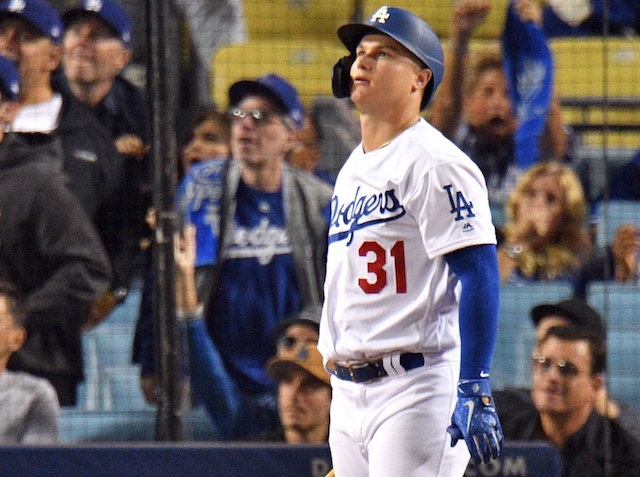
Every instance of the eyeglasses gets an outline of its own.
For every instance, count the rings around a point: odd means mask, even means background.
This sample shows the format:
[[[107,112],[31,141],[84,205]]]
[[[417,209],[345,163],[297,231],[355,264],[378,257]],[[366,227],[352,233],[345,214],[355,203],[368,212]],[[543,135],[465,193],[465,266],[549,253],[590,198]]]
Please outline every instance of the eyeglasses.
[[[239,121],[247,117],[251,117],[253,121],[256,126],[264,126],[268,124],[275,118],[280,116],[278,113],[260,110],[261,109],[257,109],[250,111],[245,110],[238,108],[234,108],[229,110],[229,114],[232,121]]]
[[[534,371],[544,374],[548,373],[552,367],[556,367],[561,377],[567,379],[576,377],[581,373],[577,366],[569,361],[563,360],[552,360],[540,355],[535,355],[532,357],[533,361]]]

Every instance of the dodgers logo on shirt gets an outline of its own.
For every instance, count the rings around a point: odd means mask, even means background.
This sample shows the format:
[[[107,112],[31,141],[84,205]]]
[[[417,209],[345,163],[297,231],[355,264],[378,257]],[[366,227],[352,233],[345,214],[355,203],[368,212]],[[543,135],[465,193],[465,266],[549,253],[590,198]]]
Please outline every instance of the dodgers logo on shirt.
[[[329,243],[348,239],[347,246],[352,243],[355,232],[360,229],[371,226],[400,219],[406,212],[396,196],[395,188],[386,191],[369,195],[360,195],[362,189],[358,187],[352,200],[341,204],[339,196],[333,196],[331,203],[331,211]],[[330,232],[335,229],[341,230],[335,233]]]

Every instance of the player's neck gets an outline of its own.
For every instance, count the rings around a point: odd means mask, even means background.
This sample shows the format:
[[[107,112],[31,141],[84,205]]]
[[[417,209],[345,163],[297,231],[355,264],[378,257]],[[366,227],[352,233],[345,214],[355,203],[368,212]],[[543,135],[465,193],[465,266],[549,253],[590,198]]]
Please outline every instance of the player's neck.
[[[367,115],[361,115],[360,118],[362,133],[363,147],[365,152],[371,152],[385,146],[407,129],[417,123],[421,117],[417,114],[404,117],[393,117],[383,118]]]

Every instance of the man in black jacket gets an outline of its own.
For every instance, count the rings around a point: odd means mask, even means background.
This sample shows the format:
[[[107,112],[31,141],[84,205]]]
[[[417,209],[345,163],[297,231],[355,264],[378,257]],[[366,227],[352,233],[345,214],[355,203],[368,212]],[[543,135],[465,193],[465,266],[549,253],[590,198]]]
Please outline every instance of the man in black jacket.
[[[125,78],[122,73],[131,58],[132,27],[130,19],[125,9],[113,0],[80,0],[73,8],[66,10],[62,17],[65,25],[63,40],[62,74],[56,75],[54,84],[70,93],[87,106],[98,120],[109,132],[119,153],[125,157],[125,173],[126,189],[120,209],[131,235],[138,243],[150,233],[144,219],[147,210],[151,205],[152,173],[149,151],[150,133],[150,121],[146,92]],[[140,252],[130,260],[143,258]]]
[[[59,160],[68,180],[68,187],[79,199],[85,211],[94,223],[111,261],[114,277],[108,297],[111,304],[125,297],[131,271],[131,258],[137,249],[137,244],[129,232],[122,199],[126,195],[124,158],[119,154],[108,131],[101,125],[88,108],[75,98],[71,93],[56,89],[52,85],[52,75],[61,62],[62,48],[63,23],[53,8],[42,0],[26,0],[19,2],[1,0],[0,5],[0,52],[18,63],[23,86],[19,100],[20,109],[12,125],[12,131],[19,132],[54,134],[60,138],[63,152]],[[107,315],[102,312],[92,315],[92,325]]]
[[[81,341],[81,328],[85,323],[92,303],[108,288],[111,277],[109,262],[96,231],[77,198],[66,187],[66,179],[55,160],[61,156],[59,139],[53,135],[38,133],[5,133],[5,127],[13,121],[17,110],[17,73],[10,60],[0,58],[0,223],[0,277],[13,283],[26,295],[27,315],[26,325],[28,337],[25,346],[11,357],[8,369],[26,371],[49,380],[55,386],[61,405],[67,406],[76,404],[76,386],[83,376]],[[16,77],[11,81],[11,70]]]
[[[537,440],[547,440],[558,448],[561,455],[563,477],[604,477],[609,475],[619,477],[634,477],[640,475],[640,443],[615,421],[599,414],[594,407],[595,400],[603,385],[603,375],[606,365],[606,351],[604,342],[598,334],[589,328],[570,326],[551,327],[538,345],[532,359],[533,373],[532,395],[534,407],[523,407],[521,412],[506,416],[500,415],[505,439],[532,441]],[[607,466],[611,466],[611,472],[606,472]]]

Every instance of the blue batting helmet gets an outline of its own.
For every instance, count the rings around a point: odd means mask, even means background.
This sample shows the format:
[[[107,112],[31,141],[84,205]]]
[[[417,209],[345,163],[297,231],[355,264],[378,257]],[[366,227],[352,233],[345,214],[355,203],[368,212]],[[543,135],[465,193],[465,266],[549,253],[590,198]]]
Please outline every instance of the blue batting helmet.
[[[441,81],[444,73],[444,57],[442,47],[438,36],[428,24],[419,17],[408,11],[400,8],[382,6],[363,23],[357,23],[344,25],[338,29],[338,37],[352,54],[339,61],[334,70],[333,87],[336,97],[350,97],[351,80],[348,76],[350,67],[355,59],[355,51],[362,38],[369,34],[385,34],[396,40],[410,51],[418,58],[431,70],[433,75],[429,84],[425,90],[420,109],[424,109],[435,92]]]

